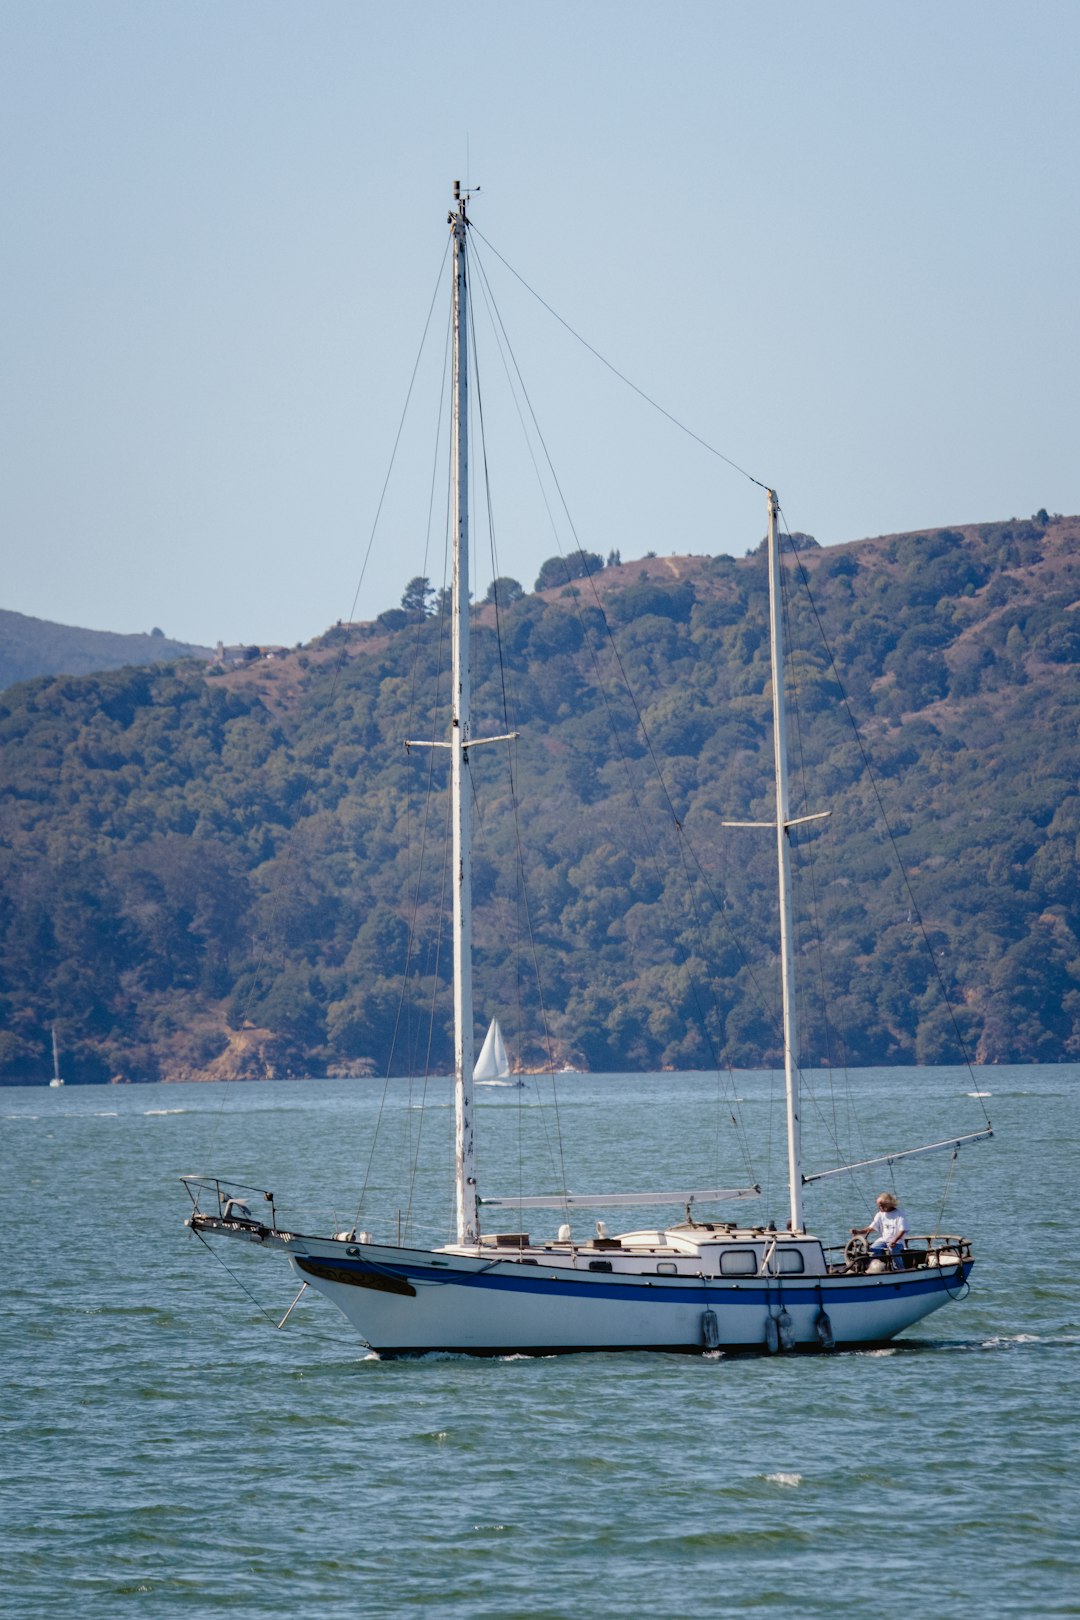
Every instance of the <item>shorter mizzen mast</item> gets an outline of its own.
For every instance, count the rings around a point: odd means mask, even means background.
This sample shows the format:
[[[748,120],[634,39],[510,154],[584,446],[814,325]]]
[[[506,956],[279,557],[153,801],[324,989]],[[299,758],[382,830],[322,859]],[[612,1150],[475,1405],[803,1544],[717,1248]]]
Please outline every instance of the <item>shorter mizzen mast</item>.
[[[767,541],[769,581],[771,673],[774,732],[775,822],[724,822],[725,827],[773,827],[776,837],[779,905],[779,921],[789,1197],[790,1201],[789,1229],[795,1234],[805,1231],[803,1215],[799,1078],[795,997],[795,978],[789,832],[793,826],[825,818],[827,812],[791,819],[789,812],[781,581],[778,528],[778,503],[775,491],[767,489],[768,528]]]
[[[801,1162],[800,1092],[795,999],[795,981],[789,832],[792,827],[827,818],[828,811],[793,818],[789,815],[786,716],[783,671],[782,583],[779,552],[778,503],[775,491],[767,489],[768,527],[767,543],[769,578],[771,674],[773,699],[775,794],[775,823],[726,822],[726,826],[774,826],[777,846],[782,1006],[785,1077],[787,1145],[790,1208],[789,1229],[794,1233],[804,1233],[803,1186],[827,1178],[938,1151],[956,1152],[964,1146],[991,1138],[990,1124],[982,1131],[808,1175],[803,1174]]]
[[[780,941],[789,1192],[790,1196],[790,1227],[793,1232],[803,1231],[798,1062],[794,986],[793,931],[790,866],[786,726],[784,692],[781,593],[776,494],[772,489],[767,491],[771,669],[774,728],[775,804],[779,899]]]

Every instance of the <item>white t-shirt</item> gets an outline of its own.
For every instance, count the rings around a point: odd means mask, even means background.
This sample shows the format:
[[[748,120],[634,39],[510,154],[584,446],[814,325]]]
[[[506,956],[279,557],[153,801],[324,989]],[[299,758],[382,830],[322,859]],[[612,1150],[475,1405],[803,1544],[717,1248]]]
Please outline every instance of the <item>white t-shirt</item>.
[[[906,1218],[901,1208],[893,1210],[878,1210],[869,1226],[868,1237],[870,1242],[883,1241],[892,1246],[906,1234]]]

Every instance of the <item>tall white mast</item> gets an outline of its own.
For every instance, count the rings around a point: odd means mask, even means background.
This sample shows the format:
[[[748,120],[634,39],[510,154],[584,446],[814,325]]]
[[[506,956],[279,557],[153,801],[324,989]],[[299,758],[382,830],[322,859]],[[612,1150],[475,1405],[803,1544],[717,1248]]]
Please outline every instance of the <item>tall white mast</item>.
[[[456,211],[449,216],[453,229],[453,360],[451,449],[453,468],[452,676],[451,781],[453,823],[453,857],[456,1232],[458,1244],[474,1244],[479,1238],[476,1182],[473,1085],[474,1055],[471,943],[471,860],[469,796],[465,774],[468,764],[470,685],[469,628],[468,428],[467,405],[468,361],[467,317],[466,200],[458,182],[454,184]]]
[[[774,490],[767,493],[771,663],[773,702],[777,856],[779,896],[780,940],[790,1212],[791,1231],[803,1231],[799,1098],[789,837],[786,724],[784,692],[781,583],[777,523],[778,503]]]

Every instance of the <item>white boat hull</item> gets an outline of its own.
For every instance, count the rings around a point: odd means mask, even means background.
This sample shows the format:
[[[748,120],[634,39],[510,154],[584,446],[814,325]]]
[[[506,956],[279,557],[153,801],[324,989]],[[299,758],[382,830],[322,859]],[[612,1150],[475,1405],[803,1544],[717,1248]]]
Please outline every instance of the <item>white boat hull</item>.
[[[646,1276],[630,1273],[602,1274],[462,1257],[433,1261],[432,1252],[352,1245],[351,1258],[343,1259],[341,1245],[303,1242],[301,1247],[288,1246],[297,1274],[341,1309],[367,1346],[386,1358],[439,1351],[475,1355],[546,1354],[640,1349],[702,1354],[706,1346],[705,1312],[716,1313],[711,1347],[731,1351],[766,1350],[769,1319],[787,1309],[795,1348],[822,1349],[819,1320],[826,1311],[836,1346],[880,1345],[963,1293],[970,1263],[875,1275],[832,1275],[794,1280]]]

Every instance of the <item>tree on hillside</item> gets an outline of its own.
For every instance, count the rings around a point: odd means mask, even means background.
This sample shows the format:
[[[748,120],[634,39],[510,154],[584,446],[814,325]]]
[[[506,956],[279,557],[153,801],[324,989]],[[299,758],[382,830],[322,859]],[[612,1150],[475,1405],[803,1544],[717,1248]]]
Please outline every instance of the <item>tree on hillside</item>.
[[[789,552],[799,552],[812,549],[820,549],[820,545],[814,536],[798,531],[792,531],[781,535],[781,550]],[[756,547],[750,548],[745,555],[749,556],[764,555],[767,550],[769,536],[765,535]]]
[[[588,552],[582,549],[563,556],[551,557],[541,565],[534,589],[540,591],[571,583],[577,579],[590,576],[602,570],[604,566],[603,558],[599,554]]]
[[[426,618],[431,611],[431,605],[435,592],[428,578],[423,576],[416,576],[407,585],[401,599],[401,608],[415,618]]]
[[[510,577],[501,576],[490,583],[484,599],[485,604],[497,603],[500,608],[504,608],[521,599],[525,594],[522,587],[518,581]]]

